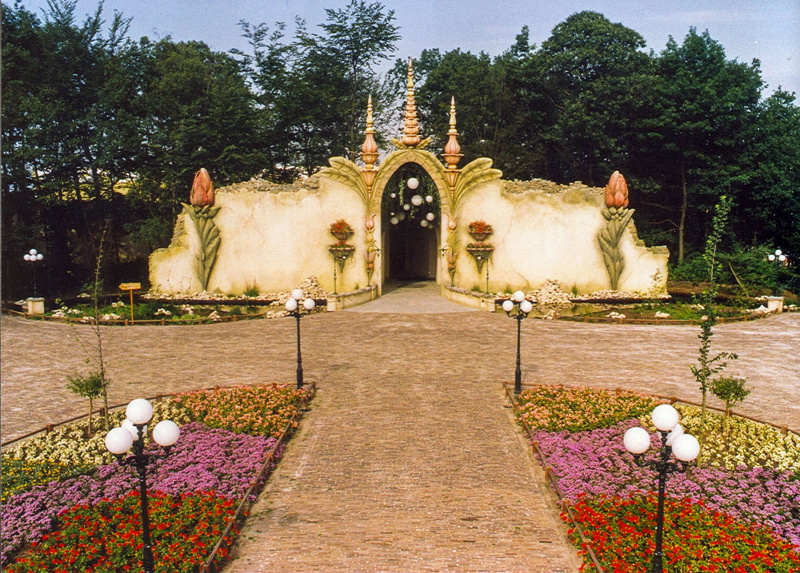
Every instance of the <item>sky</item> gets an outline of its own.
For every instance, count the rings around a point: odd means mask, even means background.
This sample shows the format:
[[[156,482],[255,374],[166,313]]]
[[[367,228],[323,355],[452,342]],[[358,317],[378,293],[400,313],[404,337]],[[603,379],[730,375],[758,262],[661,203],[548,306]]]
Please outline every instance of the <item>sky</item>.
[[[382,4],[394,13],[401,37],[394,58],[418,57],[424,48],[438,48],[443,52],[455,49],[496,56],[510,47],[524,25],[530,27],[530,42],[538,46],[550,36],[553,28],[574,13],[585,10],[599,11],[613,22],[619,23],[640,33],[646,41],[646,49],[661,53],[671,35],[680,45],[692,26],[700,33],[706,30],[724,47],[727,58],[749,63],[756,57],[761,63],[762,77],[767,85],[765,96],[780,87],[800,96],[800,0],[407,0],[384,0]],[[296,15],[303,18],[311,31],[326,20],[325,8],[342,9],[348,0],[104,0],[104,14],[109,21],[115,10],[132,19],[130,34],[133,38],[147,36],[155,40],[170,36],[173,41],[203,40],[214,50],[226,52],[233,48],[248,50],[237,22],[244,20],[252,24],[286,22],[291,30]],[[78,0],[77,15],[80,20],[97,8],[98,0]],[[41,16],[48,0],[21,0],[25,7]]]

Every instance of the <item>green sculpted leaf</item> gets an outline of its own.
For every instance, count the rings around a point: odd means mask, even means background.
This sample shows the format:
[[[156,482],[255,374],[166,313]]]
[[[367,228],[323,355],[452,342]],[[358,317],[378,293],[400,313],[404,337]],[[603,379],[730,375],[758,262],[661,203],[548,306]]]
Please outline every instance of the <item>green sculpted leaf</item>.
[[[361,169],[353,162],[343,157],[334,157],[329,159],[330,166],[320,171],[320,176],[325,177],[343,183],[357,192],[361,198],[365,205],[369,206],[370,195],[361,173]]]
[[[500,170],[491,168],[492,160],[488,158],[479,158],[466,165],[462,170],[455,187],[452,199],[453,207],[457,205],[463,195],[476,186],[487,181],[500,178],[503,174]]]

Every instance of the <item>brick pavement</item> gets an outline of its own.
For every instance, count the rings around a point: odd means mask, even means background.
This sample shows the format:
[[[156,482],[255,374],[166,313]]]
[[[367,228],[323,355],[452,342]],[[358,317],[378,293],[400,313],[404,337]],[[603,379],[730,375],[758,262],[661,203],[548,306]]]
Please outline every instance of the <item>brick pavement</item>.
[[[422,314],[344,312],[303,318],[303,361],[306,377],[318,381],[319,394],[245,530],[239,558],[230,565],[229,572],[264,571],[575,571],[576,563],[554,509],[553,499],[505,407],[499,382],[513,378],[516,333],[513,322],[501,315],[477,312]],[[221,384],[294,381],[294,320],[256,321],[203,326],[110,328],[106,345],[114,404],[136,397]],[[632,388],[693,399],[699,398],[687,366],[695,359],[698,328],[679,326],[600,325],[534,320],[523,322],[523,379],[525,383],[560,383]],[[84,367],[85,349],[75,338],[89,335],[87,328],[2,317],[2,440],[83,412],[84,402],[64,389],[65,375]],[[797,400],[800,377],[800,315],[784,315],[760,321],[722,325],[715,330],[714,349],[736,351],[740,356],[729,372],[746,376],[753,391],[740,410],[800,429],[800,405]]]

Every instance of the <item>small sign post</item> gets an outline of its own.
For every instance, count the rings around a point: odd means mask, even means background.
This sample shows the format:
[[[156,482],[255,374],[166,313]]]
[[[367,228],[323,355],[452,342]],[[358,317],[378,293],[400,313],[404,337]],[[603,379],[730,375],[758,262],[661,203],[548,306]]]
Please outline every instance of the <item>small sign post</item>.
[[[130,306],[131,320],[131,324],[134,324],[134,305],[133,294],[135,290],[141,290],[141,283],[121,283],[118,288],[123,291],[129,291],[130,295]]]

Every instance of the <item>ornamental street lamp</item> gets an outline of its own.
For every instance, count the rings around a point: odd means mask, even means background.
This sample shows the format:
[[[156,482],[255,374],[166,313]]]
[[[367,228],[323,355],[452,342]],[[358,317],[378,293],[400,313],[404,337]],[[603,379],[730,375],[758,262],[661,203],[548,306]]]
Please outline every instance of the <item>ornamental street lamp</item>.
[[[774,296],[781,296],[780,275],[780,267],[786,264],[787,258],[785,254],[778,248],[773,254],[769,254],[767,258],[771,262],[776,263],[775,283]]]
[[[658,458],[646,461],[642,455],[651,447],[651,437],[643,427],[632,427],[624,435],[624,446],[634,457],[634,461],[638,467],[648,467],[658,472],[658,506],[655,547],[651,567],[651,573],[663,573],[663,553],[662,549],[664,514],[664,503],[666,480],[670,473],[684,473],[691,462],[697,458],[700,448],[699,443],[695,437],[685,433],[679,422],[679,414],[671,405],[661,404],[652,411],[652,420],[661,437],[661,445]],[[669,461],[672,453],[677,461]]]
[[[154,564],[150,532],[146,478],[147,467],[150,462],[168,455],[171,446],[177,442],[181,431],[172,420],[163,420],[154,427],[152,437],[155,442],[164,448],[162,454],[144,453],[144,438],[147,432],[147,423],[152,419],[153,407],[147,399],[139,398],[130,402],[126,409],[126,419],[121,426],[109,431],[105,439],[106,448],[117,457],[120,464],[126,466],[134,465],[138,475],[140,494],[140,502],[142,529],[142,560],[145,573],[154,573]],[[132,455],[125,457],[130,448],[134,447]]]
[[[315,308],[315,301],[311,298],[307,298],[303,300],[304,294],[302,289],[294,289],[292,294],[285,304],[285,308],[290,314],[296,318],[297,331],[297,359],[296,378],[298,391],[303,387],[303,374],[301,353],[300,320],[304,314],[308,314]],[[305,310],[305,313],[301,312],[301,308]],[[302,299],[302,306],[299,304]]]
[[[36,273],[36,263],[43,260],[43,253],[38,253],[36,249],[30,249],[30,251],[23,256],[24,260],[32,264],[33,274],[33,293],[35,298],[37,296]]]
[[[521,348],[521,323],[528,315],[531,311],[533,307],[532,303],[526,299],[524,291],[516,291],[509,300],[503,302],[502,307],[508,316],[517,320],[517,347],[514,394],[518,396],[521,392],[521,358],[520,354]]]

